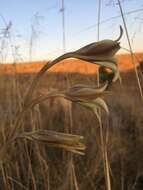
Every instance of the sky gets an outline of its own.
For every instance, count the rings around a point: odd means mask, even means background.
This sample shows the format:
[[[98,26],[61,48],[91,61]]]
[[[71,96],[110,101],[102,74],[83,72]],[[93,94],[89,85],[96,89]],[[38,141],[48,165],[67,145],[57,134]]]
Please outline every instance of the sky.
[[[2,62],[38,60],[47,60],[52,59],[60,55],[64,52],[63,45],[63,38],[62,17],[63,13],[62,9],[62,0],[0,0],[0,61]],[[90,43],[97,41],[97,33],[98,27],[97,27],[99,0],[64,0],[65,30],[65,50],[66,52],[75,50]],[[132,46],[134,51],[143,51],[143,4],[143,0],[121,0],[121,2],[123,9]],[[119,7],[116,0],[101,0],[101,9],[99,33],[99,39],[116,39],[119,34],[119,25],[123,25],[122,19],[120,15]],[[127,39],[125,33],[120,43],[122,47],[128,48]]]

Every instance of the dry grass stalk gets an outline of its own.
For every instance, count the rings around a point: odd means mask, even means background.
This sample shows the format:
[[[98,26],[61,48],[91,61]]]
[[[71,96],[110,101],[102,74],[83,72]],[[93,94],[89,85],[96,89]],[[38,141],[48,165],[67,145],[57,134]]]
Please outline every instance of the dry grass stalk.
[[[123,10],[120,0],[117,0],[119,7],[123,23],[125,30],[125,32],[126,34],[129,47],[129,50],[131,55],[132,63],[134,66],[135,73],[138,85],[139,91],[142,99],[143,101],[143,93],[141,85],[141,81],[138,73],[137,66],[135,59],[135,54],[134,56],[133,50],[131,44],[129,35],[126,22],[124,16]]]

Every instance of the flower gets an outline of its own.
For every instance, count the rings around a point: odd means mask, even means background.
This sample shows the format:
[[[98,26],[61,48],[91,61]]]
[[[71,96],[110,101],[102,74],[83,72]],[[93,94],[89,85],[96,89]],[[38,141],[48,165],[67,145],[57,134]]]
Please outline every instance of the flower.
[[[41,102],[46,100],[50,98],[57,98],[55,97],[63,98],[70,101],[81,105],[89,109],[94,112],[97,116],[99,119],[98,114],[98,108],[100,108],[106,112],[108,114],[109,114],[108,107],[104,100],[102,99],[105,95],[109,95],[109,91],[105,91],[108,86],[108,82],[106,81],[105,83],[97,87],[93,86],[88,86],[84,84],[77,84],[71,87],[66,90],[62,91],[58,91],[56,90],[51,92],[45,93],[45,91],[41,98],[41,96],[32,101],[30,107],[32,107]]]
[[[23,134],[18,134],[15,138],[15,140],[23,138],[28,140],[40,143],[46,144],[51,147],[63,148],[64,149],[68,151],[82,155],[84,155],[84,151],[86,147],[85,146],[82,141],[83,141],[83,136],[76,135],[64,133],[48,130],[35,130],[37,131],[25,132],[21,133]]]
[[[107,81],[104,85],[97,87],[90,87],[82,84],[78,85],[76,85],[70,88],[65,92],[64,91],[63,97],[66,99],[79,104],[94,112],[95,113],[99,121],[100,118],[98,112],[98,108],[100,108],[106,112],[108,115],[109,113],[108,107],[107,105],[103,99],[100,97],[102,97],[107,94],[110,94],[104,90],[108,87],[108,83]]]
[[[108,84],[107,80],[106,82],[98,87],[96,86],[92,86],[81,84],[77,84],[71,87],[67,90],[66,90],[64,94],[67,100],[69,98],[71,101],[73,98],[73,101],[77,99],[82,99],[89,100],[94,99],[98,97],[100,97],[104,95],[109,92],[105,92],[106,89],[108,85]]]
[[[119,77],[119,73],[117,65],[117,62],[114,56],[116,53],[120,48],[120,44],[119,40],[121,39],[123,32],[123,30],[121,26],[120,27],[120,34],[118,38],[119,39],[113,40],[104,40],[97,42],[92,43],[81,48],[76,51],[72,52],[71,51],[71,56],[75,58],[76,58],[92,63],[102,66],[106,67],[112,70],[114,74],[113,81],[116,81]]]
[[[121,38],[123,34],[123,30],[121,26],[120,27],[120,33],[119,37],[115,40],[108,40],[108,39],[97,42],[92,43],[81,48],[75,51],[66,53],[60,56],[52,61],[45,64],[37,74],[32,82],[24,101],[24,105],[27,105],[27,101],[29,104],[29,100],[30,100],[37,85],[39,81],[45,72],[55,65],[59,63],[61,61],[65,59],[71,58],[75,58],[79,59],[92,63],[96,64],[100,66],[103,66],[110,69],[113,72],[114,76],[112,81],[114,82],[119,78],[119,72],[117,64],[117,62],[114,56],[116,52],[120,49],[120,45],[119,41]]]

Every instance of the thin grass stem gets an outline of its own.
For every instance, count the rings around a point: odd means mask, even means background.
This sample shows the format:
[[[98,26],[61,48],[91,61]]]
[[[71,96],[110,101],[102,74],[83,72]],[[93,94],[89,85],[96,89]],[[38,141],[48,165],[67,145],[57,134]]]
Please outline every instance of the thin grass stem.
[[[118,2],[119,7],[122,19],[124,25],[125,31],[127,38],[128,43],[131,55],[132,63],[134,66],[134,68],[136,76],[139,89],[141,98],[143,102],[143,92],[141,87],[141,83],[137,69],[136,64],[134,59],[134,55],[130,40],[128,31],[127,26],[124,15],[122,6],[120,0],[117,0]]]

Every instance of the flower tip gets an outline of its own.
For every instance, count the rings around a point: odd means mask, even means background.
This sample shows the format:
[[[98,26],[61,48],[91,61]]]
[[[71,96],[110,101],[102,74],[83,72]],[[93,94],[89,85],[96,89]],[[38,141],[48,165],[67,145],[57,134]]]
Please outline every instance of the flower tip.
[[[123,34],[123,29],[121,25],[120,26],[120,33],[119,37],[115,40],[117,42],[122,38]],[[119,43],[120,43],[120,42],[119,41]]]

